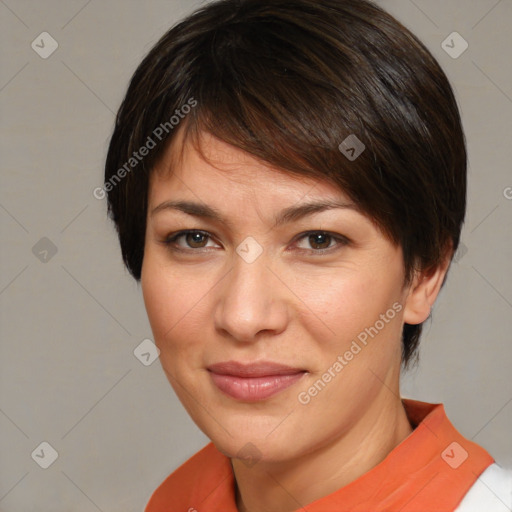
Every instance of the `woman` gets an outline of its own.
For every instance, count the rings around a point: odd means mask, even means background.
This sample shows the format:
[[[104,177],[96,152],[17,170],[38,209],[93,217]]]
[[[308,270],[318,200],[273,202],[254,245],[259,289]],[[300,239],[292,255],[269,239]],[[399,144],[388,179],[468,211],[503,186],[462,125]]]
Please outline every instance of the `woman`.
[[[449,422],[442,406],[400,398],[400,369],[414,361],[423,323],[429,316],[459,242],[466,201],[466,151],[459,113],[448,80],[428,50],[394,18],[366,0],[219,0],[205,6],[166,33],[136,70],[119,113],[107,156],[105,189],[127,268],[140,283],[164,373],[191,417],[212,442],[169,476],[153,494],[145,511],[391,511],[508,510],[512,479],[483,448],[464,438]]]

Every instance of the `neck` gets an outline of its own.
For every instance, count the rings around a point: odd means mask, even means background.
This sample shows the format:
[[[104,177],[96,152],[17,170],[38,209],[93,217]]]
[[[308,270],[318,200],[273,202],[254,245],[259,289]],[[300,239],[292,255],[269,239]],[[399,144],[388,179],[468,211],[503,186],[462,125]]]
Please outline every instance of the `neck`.
[[[388,391],[382,396],[378,396],[353,427],[341,437],[320,448],[292,460],[273,462],[260,462],[250,469],[238,460],[233,458],[232,462],[237,488],[237,507],[240,512],[291,512],[332,493],[349,484],[384,460],[387,455],[411,433],[412,429],[400,399]]]

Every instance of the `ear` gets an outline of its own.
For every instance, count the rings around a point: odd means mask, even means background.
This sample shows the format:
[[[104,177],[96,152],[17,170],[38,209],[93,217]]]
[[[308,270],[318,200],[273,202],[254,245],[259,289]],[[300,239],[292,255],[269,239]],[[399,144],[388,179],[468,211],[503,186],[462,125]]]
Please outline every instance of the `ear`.
[[[405,323],[413,325],[422,323],[429,317],[432,307],[444,282],[453,254],[452,244],[450,243],[448,248],[445,252],[445,256],[442,262],[439,266],[422,271],[417,271],[410,285],[405,304],[403,319]]]

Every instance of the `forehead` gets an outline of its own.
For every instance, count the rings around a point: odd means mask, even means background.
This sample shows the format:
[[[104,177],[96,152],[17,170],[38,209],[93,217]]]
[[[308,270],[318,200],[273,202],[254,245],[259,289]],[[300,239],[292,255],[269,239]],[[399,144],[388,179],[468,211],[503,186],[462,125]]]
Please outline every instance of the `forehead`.
[[[181,129],[165,152],[151,176],[150,185],[150,202],[154,202],[158,198],[171,192],[187,195],[196,195],[203,199],[226,203],[227,197],[218,194],[236,194],[240,196],[256,196],[261,200],[285,196],[291,200],[298,201],[302,198],[342,199],[349,203],[349,197],[336,185],[325,179],[298,175],[271,165],[256,158],[248,153],[226,143],[206,132],[202,132],[196,143],[191,137],[185,138]]]

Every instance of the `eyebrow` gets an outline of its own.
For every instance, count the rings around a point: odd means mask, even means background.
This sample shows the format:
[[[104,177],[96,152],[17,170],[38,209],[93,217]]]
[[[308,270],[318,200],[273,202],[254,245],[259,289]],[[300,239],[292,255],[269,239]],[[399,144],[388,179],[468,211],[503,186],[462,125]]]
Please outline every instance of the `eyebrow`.
[[[355,204],[339,201],[325,200],[316,202],[304,203],[286,208],[279,212],[274,219],[274,228],[284,224],[297,221],[307,216],[317,213],[332,209],[350,209],[359,211]],[[192,216],[204,218],[221,223],[231,228],[231,222],[224,218],[218,210],[208,205],[189,201],[178,200],[176,201],[166,201],[155,207],[150,213],[151,216],[165,210],[174,210],[182,212]]]

